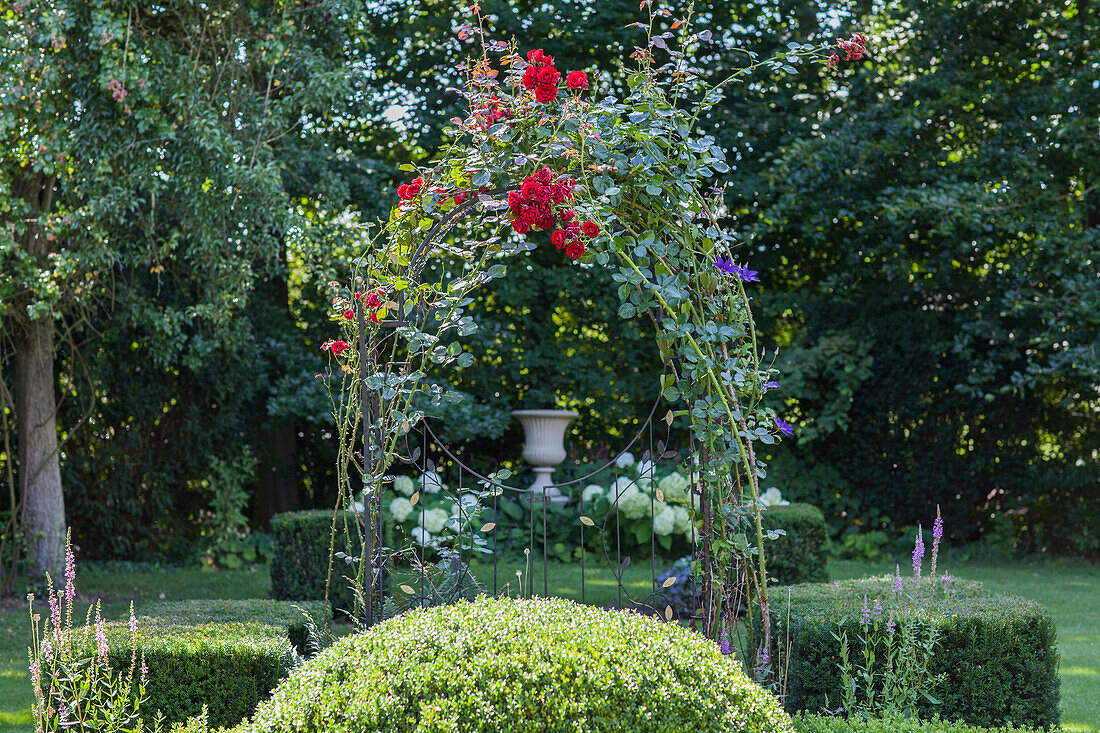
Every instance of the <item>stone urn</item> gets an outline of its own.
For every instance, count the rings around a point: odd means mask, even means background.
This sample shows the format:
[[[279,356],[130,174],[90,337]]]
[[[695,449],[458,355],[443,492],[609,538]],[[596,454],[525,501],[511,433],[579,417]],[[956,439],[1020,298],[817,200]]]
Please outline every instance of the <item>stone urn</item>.
[[[561,504],[567,503],[569,499],[557,487],[552,485],[552,476],[554,468],[567,458],[564,443],[564,437],[569,424],[580,415],[576,412],[568,410],[516,410],[511,413],[522,425],[525,433],[524,460],[533,467],[536,477],[529,490],[532,494],[532,500],[541,500],[544,495],[546,500]]]

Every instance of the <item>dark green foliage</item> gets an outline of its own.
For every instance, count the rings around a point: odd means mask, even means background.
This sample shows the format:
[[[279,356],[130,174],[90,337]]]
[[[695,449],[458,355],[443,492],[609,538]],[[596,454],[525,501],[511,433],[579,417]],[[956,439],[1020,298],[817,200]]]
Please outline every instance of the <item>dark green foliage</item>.
[[[341,641],[298,669],[257,712],[247,730],[253,733],[342,731],[349,733],[424,731],[596,732],[696,731],[700,733],[787,733],[792,725],[774,698],[747,678],[736,663],[721,655],[714,643],[685,628],[633,613],[601,610],[558,599],[484,599],[412,612]]]
[[[1039,729],[1024,727],[975,727],[965,723],[940,720],[894,719],[868,719],[859,718],[848,720],[837,717],[826,717],[811,715],[799,715],[794,718],[795,729],[799,733],[1033,733]]]
[[[822,507],[838,535],[854,521],[868,528],[913,526],[941,506],[949,532],[966,541],[995,528],[1021,548],[1094,554],[1100,542],[1100,484],[1094,458],[1100,435],[1095,429],[1100,333],[1100,199],[1095,161],[1100,157],[1100,69],[1093,41],[1100,33],[1100,10],[1093,4],[893,0],[854,25],[870,37],[869,57],[836,75],[842,94],[821,99],[817,113],[795,116],[780,108],[732,117],[720,134],[747,154],[738,169],[746,190],[736,190],[731,208],[753,233],[764,284],[759,312],[776,320],[763,326],[778,346],[784,389],[775,393],[799,427],[798,440],[784,443],[769,468],[786,494]]]
[[[305,599],[324,599],[329,566],[333,520],[333,512],[321,510],[277,514],[271,522],[274,539],[274,550],[270,569],[273,597],[282,600]],[[329,600],[333,609],[349,611],[354,608],[354,598],[348,582],[357,573],[358,565],[334,556]],[[337,529],[334,552],[349,553],[344,531],[346,521],[353,524],[357,521],[352,514],[342,514],[337,517]],[[349,554],[358,554],[354,546]],[[356,539],[359,535],[353,532],[352,537]]]
[[[137,636],[138,666],[143,653],[148,670],[147,701],[141,708],[161,711],[169,722],[183,721],[202,712],[203,704],[208,705],[210,724],[232,726],[251,714],[259,702],[268,697],[277,684],[298,663],[299,658],[285,631],[266,623],[237,621],[233,622],[189,623],[170,619],[143,616],[139,620]],[[111,664],[117,668],[128,668],[131,662],[130,633],[124,624],[112,624],[108,630]]]
[[[285,634],[300,654],[306,655],[309,630],[307,616],[316,623],[322,623],[325,609],[323,602],[302,600],[296,601],[277,601],[269,599],[246,599],[242,600],[195,600],[158,602],[146,605],[137,610],[141,615],[156,618],[158,623],[168,623],[174,625],[189,625],[213,623],[255,623],[269,626]]]
[[[764,531],[782,529],[786,533],[774,540],[765,540],[765,558],[769,577],[783,585],[827,580],[826,565],[826,548],[828,541],[827,525],[820,509],[808,504],[793,503],[785,506],[770,506],[761,514]]]
[[[790,626],[791,653],[787,709],[817,712],[834,707],[839,697],[838,642],[833,635],[843,628],[850,640],[858,638],[860,627],[860,609],[878,599],[900,624],[914,618],[934,623],[940,631],[940,646],[931,665],[932,676],[945,675],[944,681],[932,693],[943,703],[923,705],[921,717],[941,716],[983,726],[1010,724],[1043,727],[1057,726],[1060,718],[1055,625],[1050,615],[1038,604],[1011,596],[985,594],[979,584],[952,580],[948,596],[939,582],[933,598],[927,580],[921,585],[919,605],[912,602],[913,579],[906,579],[902,599],[895,599],[889,577],[842,582],[838,585],[816,584],[791,587]],[[781,588],[773,597],[773,625],[778,620],[777,640],[787,638],[786,594]],[[854,643],[853,656],[860,654],[858,640]]]

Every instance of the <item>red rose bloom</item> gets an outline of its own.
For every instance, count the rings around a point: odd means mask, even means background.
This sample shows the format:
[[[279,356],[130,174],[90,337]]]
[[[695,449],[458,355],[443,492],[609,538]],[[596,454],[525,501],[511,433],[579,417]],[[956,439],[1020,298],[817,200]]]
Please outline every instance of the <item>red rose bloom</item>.
[[[378,323],[379,321],[378,315],[376,311],[371,311],[368,315],[369,320],[374,323]]]
[[[556,229],[551,233],[551,242],[558,250],[564,249],[566,241],[566,236],[564,230]]]
[[[540,183],[532,178],[526,178],[522,185],[520,192],[524,199],[530,200],[537,196],[541,188]]]
[[[583,71],[570,71],[566,78],[566,85],[569,89],[574,90],[589,89],[589,83],[586,73]]]
[[[540,218],[540,215],[538,211],[535,207],[528,207],[523,210],[521,218],[527,225],[532,227],[537,225]]]
[[[549,185],[552,180],[552,173],[548,167],[545,166],[537,171],[534,176],[539,183],[543,185]]]
[[[518,217],[512,221],[512,227],[515,232],[521,234],[526,234],[530,228],[528,224],[521,218]]]
[[[576,216],[575,210],[571,209],[563,209],[559,214],[559,219],[564,222],[568,222],[572,220]]]
[[[533,66],[529,66],[525,71],[522,78],[522,85],[529,90],[534,90],[538,85],[538,69]]]
[[[529,63],[538,65],[542,63],[542,60],[546,57],[542,49],[535,49],[528,52],[526,57]]]
[[[343,317],[347,320],[351,320],[355,317],[354,310],[348,309],[343,312]]]
[[[575,240],[570,242],[566,247],[566,252],[567,256],[573,259],[578,259],[584,254],[585,250],[584,245],[578,241]]]
[[[580,235],[581,231],[580,225],[574,221],[570,221],[566,223],[565,229],[567,236],[572,237],[576,237]]]
[[[540,85],[555,85],[560,78],[561,74],[554,68],[550,66],[544,66],[538,72],[538,78]]]
[[[465,192],[461,191],[455,194],[453,199],[455,204],[459,205],[465,202],[467,196]]]
[[[367,307],[374,308],[381,305],[380,291],[369,291],[364,302]]]
[[[585,235],[590,238],[597,236],[600,230],[597,224],[589,220],[582,225],[582,229]]]
[[[553,101],[557,97],[558,89],[555,85],[539,85],[536,89],[535,97],[538,102],[542,104],[547,104]]]
[[[510,191],[508,195],[508,200],[509,206],[514,213],[518,214],[520,210],[525,203],[524,199],[520,193],[516,191]]]
[[[550,211],[540,211],[538,220],[537,220],[536,225],[541,229],[549,229],[553,227],[555,222],[553,215]]]
[[[348,343],[342,340],[338,340],[330,343],[329,347],[333,355],[339,355],[348,348]]]
[[[402,201],[407,200],[412,197],[408,193],[408,184],[402,184],[397,187],[397,192],[399,197]]]

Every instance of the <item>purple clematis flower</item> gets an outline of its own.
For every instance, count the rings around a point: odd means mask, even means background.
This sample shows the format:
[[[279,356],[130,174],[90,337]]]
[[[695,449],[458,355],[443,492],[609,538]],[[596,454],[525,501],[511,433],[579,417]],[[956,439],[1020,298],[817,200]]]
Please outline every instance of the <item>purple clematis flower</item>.
[[[767,381],[763,386],[761,391],[766,392],[771,389],[777,389],[781,386],[778,382],[772,381]]]
[[[793,427],[783,419],[775,416],[774,421],[776,426],[782,434],[788,436],[793,435],[794,431]]]
[[[743,282],[759,282],[758,271],[747,269],[749,267],[735,264],[730,257],[725,259],[718,257],[713,265],[721,272],[728,275],[734,275]]]

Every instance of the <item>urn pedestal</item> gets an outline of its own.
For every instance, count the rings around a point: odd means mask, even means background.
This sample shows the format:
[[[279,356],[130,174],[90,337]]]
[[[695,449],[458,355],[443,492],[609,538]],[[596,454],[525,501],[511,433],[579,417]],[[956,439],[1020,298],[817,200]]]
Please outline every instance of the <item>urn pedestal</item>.
[[[522,425],[525,433],[524,460],[533,467],[536,479],[529,488],[532,500],[546,500],[561,504],[567,503],[570,499],[552,484],[553,469],[567,457],[564,445],[564,437],[569,424],[580,415],[576,412],[568,410],[516,410],[511,413]]]

